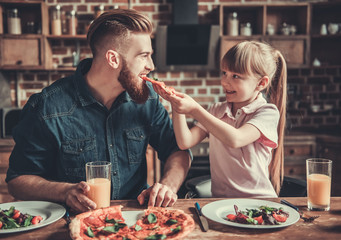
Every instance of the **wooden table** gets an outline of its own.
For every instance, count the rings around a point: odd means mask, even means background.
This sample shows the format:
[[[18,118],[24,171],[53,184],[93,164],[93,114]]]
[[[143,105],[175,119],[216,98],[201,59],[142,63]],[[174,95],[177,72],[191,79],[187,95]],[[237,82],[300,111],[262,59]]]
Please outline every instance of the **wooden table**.
[[[308,212],[314,215],[322,215],[312,223],[306,223],[301,219],[295,224],[285,228],[273,229],[249,229],[232,227],[218,223],[209,220],[210,230],[207,232],[202,232],[198,223],[198,219],[194,210],[194,204],[197,200],[202,207],[206,204],[220,199],[179,199],[174,208],[182,209],[187,213],[191,214],[196,222],[196,229],[185,239],[258,239],[265,240],[272,239],[276,240],[281,239],[297,239],[301,240],[306,239],[322,239],[326,240],[335,239],[341,239],[341,197],[332,197],[331,202],[331,210],[327,212]],[[45,227],[26,232],[11,234],[0,234],[0,239],[12,240],[27,240],[31,239],[44,240],[70,240],[69,231],[65,224],[66,222],[64,217],[56,222]],[[134,200],[116,200],[111,203],[113,205],[120,204],[124,206],[123,210],[142,210],[146,207],[142,207]],[[299,198],[283,198],[300,207],[301,210],[306,211],[306,198],[303,197]],[[280,202],[279,198],[275,199],[265,199],[276,202]]]

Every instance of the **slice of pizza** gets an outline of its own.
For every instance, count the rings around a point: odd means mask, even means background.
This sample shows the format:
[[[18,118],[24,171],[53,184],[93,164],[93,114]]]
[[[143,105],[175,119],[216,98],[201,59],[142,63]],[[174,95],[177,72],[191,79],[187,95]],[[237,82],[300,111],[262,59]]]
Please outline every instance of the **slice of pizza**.
[[[145,76],[142,77],[143,80],[151,82],[153,85],[157,85],[164,89],[166,93],[171,95],[175,94],[175,89],[173,87],[165,86],[167,85],[163,82],[159,81],[158,80],[149,78]]]
[[[134,234],[134,236],[140,239],[183,239],[187,235],[194,230],[195,226],[194,221],[192,217],[181,210],[168,208],[158,207],[149,207],[145,212],[145,214],[143,218],[137,221],[134,227],[136,231]]]
[[[121,210],[122,206],[121,205],[111,206],[112,207],[98,209],[86,212],[76,215],[74,219],[71,222],[69,227],[70,231],[70,235],[72,239],[77,240],[85,240],[112,239],[124,239],[124,237],[132,240],[137,239],[132,237],[128,237],[130,231],[123,218]]]

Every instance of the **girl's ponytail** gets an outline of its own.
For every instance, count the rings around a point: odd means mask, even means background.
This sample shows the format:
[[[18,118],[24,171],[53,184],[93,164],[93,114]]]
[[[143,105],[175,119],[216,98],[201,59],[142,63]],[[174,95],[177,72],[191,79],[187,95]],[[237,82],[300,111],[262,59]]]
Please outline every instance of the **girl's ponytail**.
[[[286,116],[287,84],[287,68],[286,63],[284,58],[280,52],[276,50],[275,53],[277,66],[277,70],[273,79],[270,89],[270,101],[276,105],[279,111],[280,115],[278,126],[278,147],[272,151],[272,160],[269,166],[270,179],[273,186],[277,194],[279,194],[283,180],[284,174],[284,136],[286,121]]]

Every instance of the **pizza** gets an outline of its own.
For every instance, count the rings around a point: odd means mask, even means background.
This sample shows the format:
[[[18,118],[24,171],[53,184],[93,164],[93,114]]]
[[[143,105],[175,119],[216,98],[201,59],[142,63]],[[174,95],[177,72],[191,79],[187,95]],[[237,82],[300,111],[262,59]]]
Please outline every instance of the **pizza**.
[[[171,95],[175,94],[175,89],[173,87],[165,86],[167,85],[163,82],[159,81],[156,79],[152,79],[145,76],[142,77],[143,80],[151,82],[153,85],[157,85],[164,89],[167,94]]]
[[[182,239],[187,235],[194,230],[195,226],[194,220],[191,216],[178,209],[158,207],[150,207],[144,211],[143,217],[137,220],[135,224],[129,227],[122,216],[122,205],[117,205],[104,208],[98,209],[78,214],[71,222],[69,226],[71,238],[75,240],[97,240],[118,239],[122,240],[153,239]]]

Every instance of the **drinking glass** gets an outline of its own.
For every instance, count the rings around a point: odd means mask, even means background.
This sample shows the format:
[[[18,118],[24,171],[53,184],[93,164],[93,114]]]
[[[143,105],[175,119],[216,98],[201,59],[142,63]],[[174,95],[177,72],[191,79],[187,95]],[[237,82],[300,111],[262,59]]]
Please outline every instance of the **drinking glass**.
[[[103,161],[96,161],[94,162],[90,162],[86,163],[86,183],[90,186],[90,190],[87,195],[91,200],[95,202],[97,206],[96,208],[100,208],[109,207],[110,205],[111,182],[111,163]]]
[[[311,158],[306,160],[307,178],[307,183],[308,205],[308,209],[314,211],[328,211],[330,208],[331,183],[332,167],[332,161],[328,159],[318,158]]]

